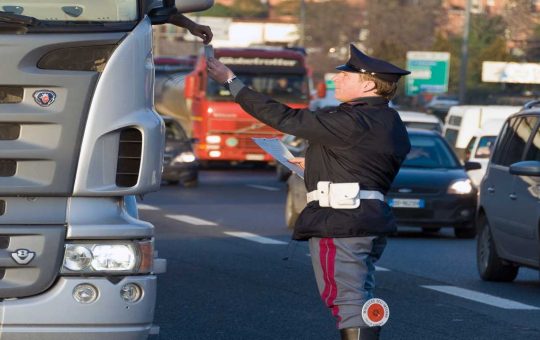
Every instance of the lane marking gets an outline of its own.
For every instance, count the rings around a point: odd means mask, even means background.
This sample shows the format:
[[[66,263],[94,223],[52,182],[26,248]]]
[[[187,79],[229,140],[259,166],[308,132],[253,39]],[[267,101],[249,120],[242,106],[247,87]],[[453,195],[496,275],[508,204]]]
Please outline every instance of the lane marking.
[[[264,244],[270,244],[285,245],[288,243],[282,241],[269,238],[260,236],[258,235],[247,232],[223,232],[226,234],[230,236],[242,238],[251,241]]]
[[[137,208],[141,210],[160,210],[159,208],[151,205],[137,203]]]
[[[178,221],[183,222],[194,225],[202,225],[217,226],[217,224],[213,222],[201,219],[196,217],[185,215],[164,215],[167,217]]]
[[[247,184],[246,186],[254,188],[259,189],[270,191],[280,191],[280,189],[278,188],[273,187],[269,186],[257,185],[251,184]]]
[[[375,266],[375,270],[378,271],[391,271],[388,269],[383,267]]]
[[[453,286],[435,285],[426,285],[422,287],[455,296],[470,300],[505,309],[533,310],[540,310],[540,308],[530,305],[525,304],[511,300],[494,296],[487,294]]]

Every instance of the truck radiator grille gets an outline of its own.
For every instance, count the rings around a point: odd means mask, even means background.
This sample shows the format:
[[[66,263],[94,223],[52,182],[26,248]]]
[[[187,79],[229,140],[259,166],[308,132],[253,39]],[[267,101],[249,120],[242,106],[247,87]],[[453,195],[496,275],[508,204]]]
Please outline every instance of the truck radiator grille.
[[[65,226],[61,225],[39,225],[31,226],[11,225],[1,225],[0,230],[0,273],[0,299],[9,298],[17,298],[39,294],[44,291],[53,284],[58,275],[58,270],[61,266],[64,252]]]
[[[21,127],[20,124],[10,123],[0,123],[0,140],[15,140],[19,138],[20,134]]]
[[[16,174],[17,163],[15,160],[11,160],[3,159],[4,160],[0,160],[0,177],[10,177]]]
[[[116,177],[116,185],[119,187],[131,187],[137,184],[140,168],[142,145],[142,134],[138,129],[132,128],[128,128],[121,131],[120,136],[118,157]]]
[[[23,91],[24,91],[22,87],[14,86],[0,86],[0,104],[13,104],[22,102],[23,96]]]

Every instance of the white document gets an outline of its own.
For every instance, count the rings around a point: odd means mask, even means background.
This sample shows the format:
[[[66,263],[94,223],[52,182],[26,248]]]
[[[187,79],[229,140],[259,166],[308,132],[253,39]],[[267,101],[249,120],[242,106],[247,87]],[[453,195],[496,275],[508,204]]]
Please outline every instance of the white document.
[[[295,157],[291,153],[281,141],[277,138],[252,138],[255,143],[274,158],[293,172],[295,173],[303,179],[304,177],[304,170],[297,165],[289,162],[288,160]]]

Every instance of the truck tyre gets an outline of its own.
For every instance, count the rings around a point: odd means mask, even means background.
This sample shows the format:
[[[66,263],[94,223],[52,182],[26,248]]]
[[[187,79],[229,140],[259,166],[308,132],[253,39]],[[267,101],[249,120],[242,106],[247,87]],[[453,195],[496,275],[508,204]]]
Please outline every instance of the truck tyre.
[[[498,257],[496,250],[495,244],[492,237],[488,221],[483,215],[479,220],[480,225],[479,236],[477,240],[477,268],[480,276],[483,280],[490,281],[512,282],[518,274],[519,267],[506,263]]]
[[[288,190],[287,193],[285,211],[285,221],[288,229],[293,229],[295,224],[298,217],[298,214],[295,209],[293,195],[291,190]]]

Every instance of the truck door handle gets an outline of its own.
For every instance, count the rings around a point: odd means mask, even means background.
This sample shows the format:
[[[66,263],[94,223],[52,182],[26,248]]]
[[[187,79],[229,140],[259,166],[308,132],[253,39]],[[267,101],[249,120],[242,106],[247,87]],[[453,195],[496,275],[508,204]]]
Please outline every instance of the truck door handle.
[[[488,187],[487,190],[489,193],[494,193],[495,192],[495,188],[493,187]]]
[[[514,193],[510,194],[509,193],[509,198],[513,200],[516,200],[517,199],[517,195]]]

